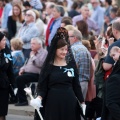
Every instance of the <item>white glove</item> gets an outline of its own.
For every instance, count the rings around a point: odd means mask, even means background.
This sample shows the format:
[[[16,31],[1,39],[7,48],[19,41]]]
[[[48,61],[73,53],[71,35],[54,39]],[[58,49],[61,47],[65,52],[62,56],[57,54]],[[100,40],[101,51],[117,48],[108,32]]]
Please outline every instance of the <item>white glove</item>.
[[[30,105],[36,109],[40,108],[41,106],[42,108],[42,104],[40,103],[42,103],[40,98],[37,97],[37,98],[30,100]]]
[[[84,116],[85,115],[86,107],[86,105],[85,104],[81,104],[83,111]]]
[[[95,120],[101,120],[101,117],[100,117]]]

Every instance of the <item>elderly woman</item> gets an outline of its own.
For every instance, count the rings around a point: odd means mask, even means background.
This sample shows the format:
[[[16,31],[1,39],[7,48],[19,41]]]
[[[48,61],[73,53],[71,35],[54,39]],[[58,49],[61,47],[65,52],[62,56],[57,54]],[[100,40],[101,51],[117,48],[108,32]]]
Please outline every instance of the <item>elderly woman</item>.
[[[10,84],[12,84],[14,79],[14,75],[12,69],[12,60],[11,56],[10,51],[6,45],[6,39],[4,34],[0,32],[0,120],[5,120],[5,116],[7,115],[8,109],[9,92],[9,88]]]

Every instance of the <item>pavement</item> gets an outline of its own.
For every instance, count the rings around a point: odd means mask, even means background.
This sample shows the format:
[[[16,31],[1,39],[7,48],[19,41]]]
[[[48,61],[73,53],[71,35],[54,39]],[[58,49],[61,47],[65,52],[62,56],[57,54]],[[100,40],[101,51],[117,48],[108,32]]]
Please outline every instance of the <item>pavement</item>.
[[[8,114],[15,115],[28,116],[34,116],[34,108],[30,106],[16,106],[13,104],[9,104],[8,113]]]
[[[6,117],[6,120],[34,120],[34,117],[28,116],[15,115],[8,114]]]

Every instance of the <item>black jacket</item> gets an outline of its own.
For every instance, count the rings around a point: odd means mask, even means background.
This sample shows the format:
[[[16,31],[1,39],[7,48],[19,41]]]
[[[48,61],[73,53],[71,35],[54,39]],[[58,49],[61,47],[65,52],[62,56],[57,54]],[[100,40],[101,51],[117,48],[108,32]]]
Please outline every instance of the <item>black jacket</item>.
[[[11,40],[15,35],[17,31],[17,27],[15,19],[14,21],[11,15],[10,17],[9,15],[7,24],[8,32],[8,40]],[[24,22],[23,20],[22,23]]]
[[[105,89],[104,101],[103,108],[102,119],[100,120],[120,120],[120,60],[116,63],[115,67],[114,67],[112,72],[108,79],[106,80]]]
[[[9,49],[6,45],[6,48],[0,51],[0,89],[3,88],[8,88],[11,83],[13,85],[15,81],[14,80],[14,75],[12,65],[13,65],[12,62],[12,57]]]

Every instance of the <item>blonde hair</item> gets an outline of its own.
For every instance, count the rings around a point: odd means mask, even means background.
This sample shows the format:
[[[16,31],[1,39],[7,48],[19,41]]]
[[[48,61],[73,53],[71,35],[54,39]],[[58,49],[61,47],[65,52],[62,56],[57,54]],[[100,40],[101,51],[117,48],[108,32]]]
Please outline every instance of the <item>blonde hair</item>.
[[[71,30],[78,29],[72,25],[67,25],[63,28],[65,28],[69,31]]]
[[[110,52],[110,56],[112,56],[113,52],[120,52],[120,48],[116,46],[115,46],[111,48]]]
[[[17,38],[13,38],[12,40],[11,38],[10,44],[11,42],[11,47],[13,47],[15,51],[16,50],[22,50],[23,43],[21,39]]]
[[[39,14],[38,10],[32,9],[36,15],[36,21],[39,17],[40,19],[40,12]]]

